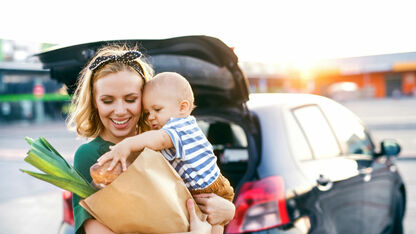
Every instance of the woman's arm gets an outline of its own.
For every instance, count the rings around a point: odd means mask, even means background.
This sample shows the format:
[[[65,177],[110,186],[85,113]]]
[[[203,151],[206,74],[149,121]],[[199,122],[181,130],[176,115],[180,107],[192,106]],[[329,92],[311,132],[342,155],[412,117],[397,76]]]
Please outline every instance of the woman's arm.
[[[213,193],[207,194],[200,194],[192,195],[202,212],[208,215],[207,220],[211,225],[216,225],[220,224],[227,223],[233,219],[235,212],[235,207],[233,203]]]

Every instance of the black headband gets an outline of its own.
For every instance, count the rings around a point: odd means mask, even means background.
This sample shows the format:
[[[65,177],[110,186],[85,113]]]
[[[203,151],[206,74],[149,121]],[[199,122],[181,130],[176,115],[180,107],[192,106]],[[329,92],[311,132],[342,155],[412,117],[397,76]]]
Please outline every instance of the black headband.
[[[141,75],[144,80],[145,78],[143,69],[140,64],[134,61],[136,59],[141,57],[142,53],[138,51],[129,51],[121,55],[100,56],[96,58],[93,62],[89,67],[89,69],[93,72],[97,70],[103,66],[110,63],[117,62],[123,63],[128,65],[132,67],[134,69]]]

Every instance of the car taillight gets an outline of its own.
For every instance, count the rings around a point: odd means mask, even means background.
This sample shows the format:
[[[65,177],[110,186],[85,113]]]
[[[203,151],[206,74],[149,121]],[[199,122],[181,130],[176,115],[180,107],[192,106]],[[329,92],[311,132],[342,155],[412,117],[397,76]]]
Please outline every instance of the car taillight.
[[[68,191],[63,191],[63,221],[71,225],[74,225],[74,221],[72,205],[72,193]]]
[[[226,233],[239,233],[259,231],[275,227],[289,223],[290,221],[286,205],[284,185],[283,177],[278,176],[272,176],[260,180],[243,184],[237,197],[235,202],[236,208],[236,213],[234,218],[227,226]]]

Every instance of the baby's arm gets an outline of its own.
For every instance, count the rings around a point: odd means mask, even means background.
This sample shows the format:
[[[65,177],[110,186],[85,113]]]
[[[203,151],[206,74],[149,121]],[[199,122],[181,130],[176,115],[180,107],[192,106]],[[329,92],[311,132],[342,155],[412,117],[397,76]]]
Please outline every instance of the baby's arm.
[[[103,165],[107,161],[112,160],[112,162],[108,168],[108,170],[112,170],[119,161],[120,161],[124,172],[127,169],[126,162],[127,159],[132,152],[136,152],[141,151],[146,147],[156,151],[173,147],[172,141],[169,135],[166,131],[162,130],[151,130],[135,136],[126,138],[112,147],[110,151],[101,156],[98,160],[99,165]]]

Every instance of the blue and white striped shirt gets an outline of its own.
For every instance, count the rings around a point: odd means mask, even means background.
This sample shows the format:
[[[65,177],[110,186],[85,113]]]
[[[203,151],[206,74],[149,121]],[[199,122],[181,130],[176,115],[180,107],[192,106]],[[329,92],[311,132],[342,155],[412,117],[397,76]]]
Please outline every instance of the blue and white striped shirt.
[[[213,152],[213,148],[197,124],[194,116],[188,116],[190,117],[178,118],[172,118],[162,127],[170,136],[174,146],[173,148],[161,150],[162,155],[169,161],[184,181],[188,189],[193,190],[202,189],[207,187],[217,179],[220,174],[219,168],[216,163],[217,159]]]

